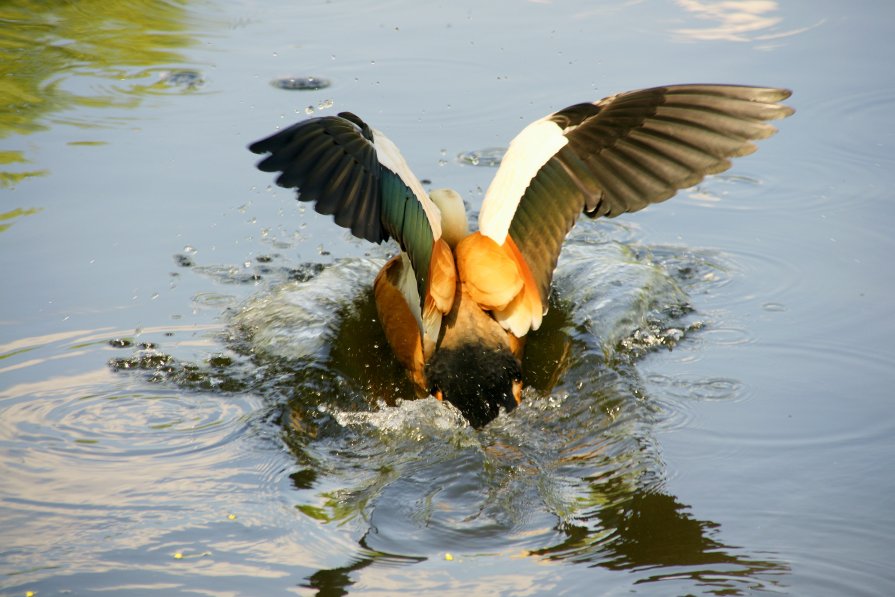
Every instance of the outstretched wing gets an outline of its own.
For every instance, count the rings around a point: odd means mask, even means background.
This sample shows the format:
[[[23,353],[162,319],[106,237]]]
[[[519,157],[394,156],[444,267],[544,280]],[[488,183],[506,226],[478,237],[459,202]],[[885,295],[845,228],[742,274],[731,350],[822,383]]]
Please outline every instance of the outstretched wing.
[[[777,129],[765,122],[793,114],[792,108],[776,103],[790,96],[790,90],[726,85],[699,84],[659,87],[618,94],[596,102],[573,105],[529,125],[513,140],[486,195],[479,216],[480,233],[521,257],[520,270],[537,288],[523,288],[528,296],[494,315],[517,336],[537,328],[548,301],[551,281],[563,240],[582,211],[590,217],[614,217],[672,197],[678,190],[694,185],[707,176],[730,168],[729,158],[749,154],[757,148],[750,141],[771,136]]]
[[[310,119],[291,126],[249,146],[251,152],[269,154],[256,165],[264,172],[280,172],[275,184],[297,190],[299,200],[313,203],[319,213],[333,215],[336,224],[349,229],[356,236],[378,244],[394,237],[408,258],[416,284],[416,292],[407,289],[407,300],[423,331],[440,326],[440,313],[447,313],[453,300],[453,281],[431,279],[430,271],[445,271],[444,260],[451,259],[450,250],[441,238],[441,215],[394,144],[386,137],[348,111],[338,115]],[[430,268],[431,263],[439,263],[442,267]]]

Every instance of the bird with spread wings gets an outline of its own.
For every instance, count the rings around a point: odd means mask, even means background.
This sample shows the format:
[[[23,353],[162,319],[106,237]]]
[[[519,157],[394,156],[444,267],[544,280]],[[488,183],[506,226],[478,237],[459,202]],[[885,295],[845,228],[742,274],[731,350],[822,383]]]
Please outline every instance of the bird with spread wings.
[[[710,84],[692,84],[650,88],[613,95],[596,102],[575,104],[531,123],[513,139],[485,195],[478,218],[478,231],[470,232],[462,198],[449,188],[426,192],[392,141],[350,112],[305,120],[250,145],[251,152],[268,155],[257,164],[260,171],[278,172],[277,185],[298,190],[298,197],[359,237],[379,244],[393,237],[401,249],[378,273],[373,288],[379,319],[393,353],[420,392],[452,403],[475,426],[482,426],[520,403],[523,374],[521,365],[525,336],[540,326],[547,309],[551,283],[563,241],[581,213],[589,217],[614,217],[671,198],[676,192],[730,167],[730,158],[754,152],[753,141],[771,136],[777,130],[766,121],[788,117],[794,110],[780,103],[791,95],[786,89]]]

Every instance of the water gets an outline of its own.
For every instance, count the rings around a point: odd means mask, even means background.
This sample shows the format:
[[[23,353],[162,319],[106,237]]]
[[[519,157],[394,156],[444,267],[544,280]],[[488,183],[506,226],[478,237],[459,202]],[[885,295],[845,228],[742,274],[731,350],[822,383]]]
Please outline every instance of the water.
[[[891,567],[895,444],[889,390],[893,369],[891,173],[895,160],[891,67],[894,10],[886,3],[666,2],[454,2],[450,6],[367,1],[279,3],[84,2],[49,8],[21,0],[3,7],[2,156],[0,374],[0,594],[311,594],[376,593],[885,595],[895,591]],[[528,357],[531,384],[522,407],[478,432],[433,400],[410,401],[400,371],[369,347],[382,343],[363,290],[387,250],[355,241],[254,170],[246,144],[307,115],[352,110],[394,139],[420,178],[458,189],[477,210],[500,148],[526,123],[565,105],[639,87],[697,80],[792,87],[796,114],[752,156],[670,201],[625,218],[580,226],[563,257],[554,307]],[[322,335],[299,333],[312,320]]]

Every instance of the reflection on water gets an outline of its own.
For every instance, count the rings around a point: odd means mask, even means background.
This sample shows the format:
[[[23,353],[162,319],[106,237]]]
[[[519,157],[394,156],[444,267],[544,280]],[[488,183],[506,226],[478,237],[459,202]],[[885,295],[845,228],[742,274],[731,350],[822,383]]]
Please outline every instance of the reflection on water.
[[[17,219],[26,216],[33,215],[40,212],[42,210],[35,208],[25,209],[17,208],[4,213],[0,213],[0,232],[3,232],[11,227]],[[0,176],[4,176],[4,173],[0,172]]]
[[[695,41],[766,42],[799,34],[817,26],[817,24],[805,27],[781,30],[779,26],[784,19],[779,15],[780,5],[774,0],[675,0],[678,5],[699,20],[714,22],[711,26],[696,28],[680,28],[673,31],[684,39]]]
[[[355,552],[338,567],[319,570],[305,579],[307,587],[338,593],[352,584],[351,573],[372,564],[409,564],[449,554],[521,553],[548,560],[577,562],[638,573],[639,582],[693,582],[731,594],[774,585],[786,566],[769,557],[757,558],[716,539],[719,523],[695,519],[686,506],[663,490],[663,465],[652,433],[672,415],[646,393],[634,363],[645,353],[674,346],[703,325],[691,314],[686,289],[706,290],[714,281],[723,282],[722,266],[709,256],[625,246],[612,239],[611,228],[580,224],[565,247],[556,276],[556,298],[542,328],[531,338],[525,364],[529,383],[522,406],[479,431],[471,429],[454,409],[433,399],[408,400],[414,393],[386,348],[368,287],[383,259],[342,260],[308,281],[290,283],[250,301],[235,315],[233,347],[251,357],[257,376],[268,380],[266,394],[286,401],[285,430],[300,469],[290,477],[298,498],[295,511],[318,523],[352,530],[356,543]],[[735,380],[719,388],[716,380],[690,380],[694,387],[713,386],[716,399],[737,391]]]
[[[62,115],[73,108],[134,107],[140,102],[140,95],[164,83],[154,71],[162,66],[183,63],[181,50],[195,43],[193,35],[187,33],[188,15],[185,2],[174,0],[89,0],[72,3],[48,3],[30,0],[13,0],[0,6],[0,104],[0,138],[43,130],[55,122],[89,128],[98,126],[102,119]],[[23,151],[5,151],[0,154],[0,185],[10,187],[29,177],[47,174],[46,168],[6,171],[8,166],[28,164],[29,160]]]

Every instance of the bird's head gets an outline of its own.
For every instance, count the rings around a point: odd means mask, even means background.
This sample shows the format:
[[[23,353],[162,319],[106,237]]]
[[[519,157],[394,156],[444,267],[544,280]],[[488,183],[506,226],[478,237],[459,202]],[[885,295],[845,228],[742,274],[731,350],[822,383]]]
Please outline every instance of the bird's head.
[[[467,344],[454,348],[443,349],[437,352],[427,366],[427,376],[431,393],[440,400],[445,400],[453,404],[475,428],[482,427],[497,417],[502,407],[508,412],[514,409],[521,401],[521,366],[517,358],[506,348],[497,349],[474,344]]]

